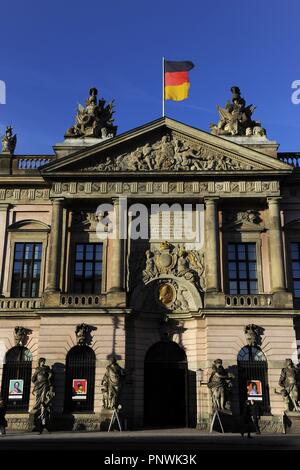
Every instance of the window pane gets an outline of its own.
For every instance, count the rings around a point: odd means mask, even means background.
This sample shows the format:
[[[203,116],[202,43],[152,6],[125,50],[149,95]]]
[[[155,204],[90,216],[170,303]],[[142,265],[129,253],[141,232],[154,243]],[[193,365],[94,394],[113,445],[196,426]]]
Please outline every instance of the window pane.
[[[231,294],[237,294],[237,282],[235,281],[230,281],[229,285],[230,293]]]
[[[248,266],[249,271],[255,271],[256,273],[256,263],[254,262],[250,262],[249,261]]]
[[[231,244],[229,244],[228,247],[228,259],[231,260],[235,260],[236,258],[235,249],[235,245]]]
[[[19,273],[17,274],[21,273],[22,269],[22,263],[17,261],[14,264],[14,274]]]
[[[257,282],[255,281],[251,281],[250,284],[250,293],[252,294],[256,294],[258,292],[257,289]]]
[[[24,244],[18,243],[16,243],[15,250],[15,259],[19,260],[23,258]]]
[[[239,285],[241,292],[242,290],[245,291],[240,293],[247,293],[248,288],[247,284],[248,283],[244,281],[241,281],[240,280]]]
[[[96,255],[97,259],[102,259],[102,253],[103,245],[101,244],[96,244]]]
[[[243,244],[238,244],[238,258],[239,260],[243,260],[246,259],[246,254],[245,245]]]
[[[300,297],[300,261],[299,250],[300,244],[298,243],[291,243],[290,248],[291,246],[291,257],[293,261],[292,262],[292,270],[293,280],[294,278],[293,286],[294,296],[298,298]]]
[[[32,259],[33,255],[33,244],[26,244],[25,249],[25,259]]]
[[[76,262],[75,267],[75,272],[76,276],[82,276],[83,270],[83,263],[81,262]]]
[[[293,260],[292,265],[293,270],[300,270],[300,262],[298,261],[294,261]]]
[[[89,260],[93,260],[94,254],[94,246],[92,245],[87,245],[86,248],[86,259]]]
[[[249,279],[256,279],[257,275],[256,277],[256,271],[250,271],[249,274]]]
[[[84,249],[84,245],[80,244],[77,244],[76,247],[76,260],[81,260],[83,259]]]
[[[95,265],[95,273],[98,277],[99,276],[102,274],[102,263],[98,263],[98,261]]]
[[[41,259],[41,254],[42,248],[41,244],[36,244],[35,247],[34,259],[39,260]]]

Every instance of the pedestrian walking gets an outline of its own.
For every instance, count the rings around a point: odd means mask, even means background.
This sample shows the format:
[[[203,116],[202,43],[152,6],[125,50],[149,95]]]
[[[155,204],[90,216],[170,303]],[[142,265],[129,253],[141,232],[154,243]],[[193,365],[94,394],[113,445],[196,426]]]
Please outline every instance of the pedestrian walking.
[[[247,433],[247,438],[252,438],[251,433],[253,428],[252,409],[251,401],[247,400],[244,405],[242,415],[242,427],[241,434],[243,438],[245,433]]]
[[[261,434],[259,426],[260,412],[259,406],[258,406],[256,401],[252,400],[250,400],[251,406],[251,418],[254,425],[255,431],[257,435]]]
[[[0,435],[4,436],[6,433],[7,422],[5,417],[6,413],[6,407],[3,399],[0,396]]]

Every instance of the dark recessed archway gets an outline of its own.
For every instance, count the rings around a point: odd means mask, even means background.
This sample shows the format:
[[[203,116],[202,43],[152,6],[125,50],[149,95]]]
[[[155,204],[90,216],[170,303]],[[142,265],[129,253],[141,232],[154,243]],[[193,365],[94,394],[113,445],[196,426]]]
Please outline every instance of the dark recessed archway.
[[[82,346],[76,345],[68,352],[66,360],[66,376],[65,399],[65,412],[94,412],[94,399],[95,377],[96,356],[92,348],[88,346]],[[74,383],[81,386],[82,390],[80,391],[74,389]]]
[[[151,346],[146,355],[144,367],[144,425],[150,427],[184,427],[188,425],[187,420],[187,414],[188,406],[187,399],[188,395],[187,390],[187,361],[185,352],[177,343],[169,341],[162,341]]]
[[[29,349],[23,346],[15,346],[6,353],[3,369],[1,393],[6,405],[7,411],[22,412],[28,411],[30,395],[30,391],[32,368],[32,355]]]
[[[268,365],[267,360],[264,354],[258,346],[250,346],[246,345],[240,350],[237,358],[238,366],[238,379],[239,383],[240,405],[241,412],[247,398],[247,384],[251,381],[260,381],[262,386],[262,399],[257,402],[260,408],[261,414],[270,414],[269,386],[268,381]]]

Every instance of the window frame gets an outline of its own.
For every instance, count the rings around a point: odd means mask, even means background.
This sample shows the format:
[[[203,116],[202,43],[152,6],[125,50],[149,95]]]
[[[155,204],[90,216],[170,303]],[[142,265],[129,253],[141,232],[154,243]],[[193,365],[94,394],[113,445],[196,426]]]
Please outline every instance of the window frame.
[[[226,295],[258,295],[264,293],[264,283],[262,265],[262,247],[261,232],[241,232],[239,233],[227,231],[223,233],[222,242],[223,249],[222,250],[222,254],[223,258],[222,263],[223,281],[224,291]],[[228,243],[255,243],[256,247],[256,259],[257,281],[257,294],[229,294],[229,281],[228,248]]]
[[[66,261],[68,267],[67,272],[66,292],[70,293],[75,295],[74,288],[74,278],[75,272],[76,254],[75,250],[76,248],[76,244],[85,243],[101,243],[103,247],[102,256],[102,275],[101,288],[99,294],[105,293],[107,288],[107,240],[99,240],[96,233],[92,232],[86,232],[78,233],[69,231],[69,240]]]
[[[227,265],[227,269],[228,281],[227,288],[230,295],[256,295],[259,293],[258,282],[257,257],[257,248],[255,242],[227,242],[227,259],[226,261]],[[239,291],[241,290],[240,284],[242,281],[246,283],[247,293],[238,292],[234,293],[230,293],[230,282],[236,282],[237,286],[236,290]],[[234,263],[236,267],[237,274],[235,279],[230,279],[230,271],[229,264]],[[255,262],[256,271],[255,269],[256,278],[252,280],[250,276],[250,272],[249,265],[250,262]],[[239,252],[238,246],[241,245],[245,246],[245,260],[240,260],[238,256]],[[248,248],[250,244],[255,247],[255,261],[250,259],[249,258],[249,252]],[[240,274],[240,269],[239,264],[244,261],[245,265],[246,277],[242,278]],[[229,259],[229,247],[230,245],[234,246],[235,258],[233,259]],[[251,283],[252,281],[256,282],[256,292],[251,292]]]
[[[48,240],[49,230],[29,230],[23,230],[19,232],[17,231],[9,231],[9,239],[7,253],[7,260],[6,268],[8,272],[4,285],[5,286],[4,293],[4,297],[11,297],[13,276],[14,256],[16,243],[42,243],[42,252],[40,274],[39,297],[35,297],[40,299],[45,289],[46,277],[46,260],[48,244]]]
[[[287,246],[286,255],[288,262],[289,269],[288,270],[288,275],[287,275],[289,290],[291,291],[296,302],[300,304],[300,296],[296,297],[294,294],[294,282],[293,267],[292,263],[293,263],[292,251],[291,247],[292,243],[295,243],[299,245],[299,263],[300,261],[300,241],[299,237],[289,237],[287,241]],[[300,282],[300,276],[299,279],[297,278]]]
[[[29,241],[23,242],[15,241],[13,249],[13,261],[12,272],[11,293],[11,297],[24,298],[37,298],[41,297],[40,287],[41,285],[41,277],[42,273],[41,269],[42,265],[43,250],[43,246],[42,242],[34,241]],[[22,274],[20,277],[18,291],[18,295],[13,294],[14,285],[16,281],[14,281],[15,273],[15,263],[18,262],[16,258],[17,245],[23,245],[22,256],[19,261],[20,261],[22,265]],[[33,245],[33,251],[30,266],[30,274],[27,281],[25,276],[24,278],[24,268],[26,264],[26,259],[25,255],[26,245]],[[38,278],[33,276],[34,271],[35,253],[35,249],[39,244],[41,249],[40,257],[36,260],[40,262],[39,274]],[[33,283],[38,281],[37,295],[32,296],[32,291]],[[27,285],[26,287],[30,292],[23,296],[22,293],[22,286],[25,281]]]
[[[94,295],[101,294],[102,290],[103,283],[104,269],[103,263],[104,259],[104,246],[103,242],[99,241],[76,241],[74,245],[74,261],[73,268],[72,289],[73,293],[79,295]],[[87,245],[91,245],[94,247],[93,252],[93,260],[86,260],[86,248],[84,249],[83,266],[84,267],[83,272],[85,272],[85,266],[87,262],[91,261],[93,265],[93,275],[95,272],[95,265],[98,261],[94,258],[95,254],[95,245],[102,245],[102,257],[101,262],[102,266],[100,284],[100,291],[96,293],[95,288],[96,282],[94,277],[92,278],[93,288],[93,292],[78,292],[75,290],[76,276],[76,264],[78,261],[76,257],[77,251],[77,245],[82,245],[86,247]],[[82,286],[84,287],[85,283],[89,280],[83,277],[80,280]]]

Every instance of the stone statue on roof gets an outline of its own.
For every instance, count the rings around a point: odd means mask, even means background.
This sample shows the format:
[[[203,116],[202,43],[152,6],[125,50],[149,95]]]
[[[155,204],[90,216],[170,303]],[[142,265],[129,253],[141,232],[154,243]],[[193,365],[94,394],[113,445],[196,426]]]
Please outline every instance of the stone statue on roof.
[[[91,88],[89,92],[89,96],[86,101],[84,107],[79,103],[74,125],[66,131],[65,138],[80,138],[87,137],[104,138],[102,139],[113,137],[116,135],[117,127],[113,124],[114,120],[112,116],[114,112],[113,107],[113,101],[107,104],[104,99],[97,99],[98,90],[95,88]]]
[[[13,135],[13,131],[11,126],[6,126],[6,131],[4,136],[2,136],[2,153],[8,153],[12,155],[14,154],[15,149],[17,141],[17,137],[15,133],[15,135]]]
[[[230,102],[229,100],[224,108],[217,106],[220,117],[219,123],[210,125],[211,133],[216,135],[233,136],[263,136],[267,133],[261,126],[261,124],[257,121],[252,120],[252,115],[256,107],[251,104],[247,106],[245,100],[241,96],[240,89],[236,86],[231,87],[232,97]]]

